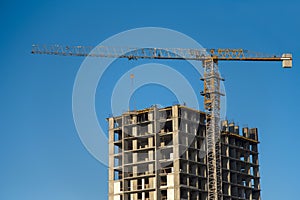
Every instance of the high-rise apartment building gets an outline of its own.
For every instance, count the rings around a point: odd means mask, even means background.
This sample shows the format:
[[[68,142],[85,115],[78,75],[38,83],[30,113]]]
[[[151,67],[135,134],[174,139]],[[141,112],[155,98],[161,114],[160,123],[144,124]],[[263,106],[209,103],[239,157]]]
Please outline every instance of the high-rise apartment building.
[[[124,113],[120,116],[108,118],[109,128],[109,200],[207,200],[207,175],[206,150],[205,113],[180,105],[176,105],[163,108],[152,107],[144,110],[132,111]],[[222,167],[222,191],[224,200],[260,200],[260,183],[258,159],[258,136],[256,128],[249,129],[245,127],[240,131],[238,126],[223,120],[221,127]]]

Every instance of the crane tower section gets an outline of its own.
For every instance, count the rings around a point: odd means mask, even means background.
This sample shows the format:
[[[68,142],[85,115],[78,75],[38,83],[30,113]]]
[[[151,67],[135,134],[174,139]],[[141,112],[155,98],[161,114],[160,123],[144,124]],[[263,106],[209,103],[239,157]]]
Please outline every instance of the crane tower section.
[[[202,79],[204,82],[204,91],[201,93],[204,97],[204,107],[206,114],[206,131],[207,139],[206,137],[207,153],[207,157],[208,189],[208,200],[218,200],[222,199],[222,186],[221,157],[221,145],[220,140],[221,136],[220,127],[220,99],[221,95],[220,88],[220,81],[223,81],[219,73],[217,62],[211,59],[203,60],[204,74]]]

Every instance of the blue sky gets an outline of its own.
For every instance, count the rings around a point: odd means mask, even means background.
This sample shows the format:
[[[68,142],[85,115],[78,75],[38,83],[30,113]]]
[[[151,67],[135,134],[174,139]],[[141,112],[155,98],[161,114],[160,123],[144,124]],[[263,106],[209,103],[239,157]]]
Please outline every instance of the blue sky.
[[[72,115],[72,91],[76,74],[84,58],[80,57],[63,57],[30,55],[32,43],[49,44],[56,43],[70,45],[96,45],[110,36],[129,29],[148,26],[163,27],[176,30],[191,36],[206,48],[244,48],[255,51],[275,53],[292,52],[294,59],[294,69],[283,70],[280,63],[220,63],[221,72],[226,79],[225,83],[227,98],[227,118],[238,122],[241,126],[245,124],[259,129],[262,198],[275,200],[290,199],[298,199],[299,171],[299,146],[300,137],[298,133],[300,86],[298,62],[300,47],[299,37],[300,33],[300,2],[295,0],[279,1],[233,1],[190,1],[186,4],[182,1],[98,1],[94,0],[80,1],[9,1],[5,0],[0,2],[0,42],[0,89],[1,93],[0,116],[0,199],[7,200],[54,200],[86,200],[107,199],[107,168],[91,156],[82,144],[76,131]],[[138,90],[134,95],[138,109],[155,104],[169,105],[175,101],[174,96],[168,89],[153,85],[148,85]],[[119,71],[108,71],[98,89],[103,89],[109,94],[111,88],[105,87],[105,83],[111,84],[131,67],[133,62],[119,61],[125,68]],[[105,126],[105,118],[111,113],[105,106],[108,101],[97,94],[96,99],[97,116],[101,125]],[[201,89],[199,78],[187,67],[180,72],[188,75],[195,88]],[[179,69],[179,63],[171,63]]]

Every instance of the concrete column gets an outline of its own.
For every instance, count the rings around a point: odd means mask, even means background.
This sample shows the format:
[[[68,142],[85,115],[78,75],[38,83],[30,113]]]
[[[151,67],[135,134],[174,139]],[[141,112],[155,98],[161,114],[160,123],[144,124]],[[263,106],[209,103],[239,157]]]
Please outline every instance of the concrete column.
[[[109,200],[113,200],[114,198],[114,129],[113,131],[114,125],[114,118],[110,118],[108,119],[109,137],[108,135],[109,141],[109,170],[108,174],[109,186]]]
[[[158,150],[159,150],[160,143],[160,139],[158,134],[160,130],[159,129],[159,112],[157,107],[155,106],[153,109],[153,121],[154,119],[153,126],[153,130],[155,134],[154,138],[155,144],[155,177],[153,181],[153,184],[155,189],[155,193],[154,195],[155,199],[161,199],[160,188],[159,190],[160,185],[160,181],[159,177],[160,169],[159,161],[158,160],[160,155]],[[151,183],[149,179],[149,183],[151,187]]]
[[[172,115],[173,141],[173,153],[174,159],[173,163],[174,169],[174,199],[180,199],[180,187],[179,189],[180,181],[180,177],[179,173],[180,171],[180,167],[179,156],[180,158],[179,151],[179,129],[178,131],[179,125],[179,115],[179,106],[177,105],[173,106],[172,107]]]

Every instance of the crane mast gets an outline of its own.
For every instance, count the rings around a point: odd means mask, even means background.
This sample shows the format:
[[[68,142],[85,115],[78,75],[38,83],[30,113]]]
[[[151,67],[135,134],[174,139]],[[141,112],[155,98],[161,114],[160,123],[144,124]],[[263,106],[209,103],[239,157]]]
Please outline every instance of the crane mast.
[[[201,93],[204,97],[204,107],[206,114],[206,128],[207,162],[208,188],[208,200],[222,200],[222,186],[221,157],[220,124],[220,98],[222,94],[220,92],[220,81],[224,80],[220,76],[217,63],[213,59],[203,60],[204,74],[202,79],[204,82],[204,91]]]
[[[32,54],[41,54],[67,56],[82,56],[99,57],[116,58],[139,59],[162,59],[185,60],[196,60],[201,61],[204,68],[204,73],[202,79],[204,82],[204,89],[201,93],[204,97],[204,107],[206,114],[206,136],[207,160],[208,200],[222,200],[222,182],[221,159],[221,142],[220,119],[220,108],[221,96],[223,96],[220,89],[220,82],[223,81],[218,70],[218,61],[281,61],[284,68],[288,68],[292,67],[292,54],[272,55],[268,55],[260,53],[252,52],[242,49],[199,49],[177,48],[137,48],[117,47],[99,46],[95,47],[87,46],[81,46],[43,45],[33,45],[32,50]]]

